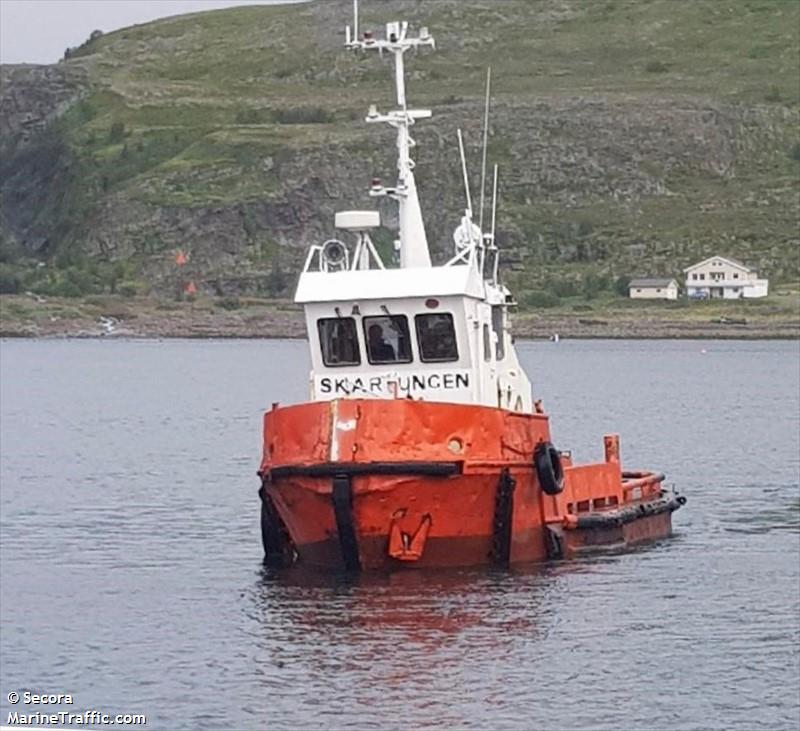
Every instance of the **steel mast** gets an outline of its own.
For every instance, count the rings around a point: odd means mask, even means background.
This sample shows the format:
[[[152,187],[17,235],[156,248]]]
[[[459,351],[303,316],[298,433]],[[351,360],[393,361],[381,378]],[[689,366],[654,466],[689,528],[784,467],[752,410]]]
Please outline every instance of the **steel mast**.
[[[397,130],[397,158],[398,180],[395,188],[387,188],[376,179],[370,189],[370,196],[388,196],[397,201],[399,209],[399,247],[401,268],[431,267],[431,260],[413,171],[416,163],[411,159],[410,151],[416,144],[409,131],[416,120],[431,117],[431,111],[422,109],[408,109],[406,103],[404,72],[404,55],[408,50],[426,46],[435,48],[435,41],[424,26],[417,37],[407,37],[408,22],[392,22],[386,24],[386,38],[377,39],[368,31],[358,36],[358,2],[354,0],[354,31],[351,35],[351,26],[346,26],[346,47],[355,50],[376,50],[381,54],[386,51],[394,55],[397,109],[384,113],[379,113],[374,105],[370,106],[365,122],[372,123],[381,122],[389,124]]]

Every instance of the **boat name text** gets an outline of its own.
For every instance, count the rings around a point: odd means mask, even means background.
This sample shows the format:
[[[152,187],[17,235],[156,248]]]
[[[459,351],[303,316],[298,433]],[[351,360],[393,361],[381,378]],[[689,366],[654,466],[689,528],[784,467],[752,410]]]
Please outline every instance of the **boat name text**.
[[[348,395],[360,393],[380,394],[405,393],[411,393],[429,390],[454,390],[469,388],[469,372],[446,372],[441,373],[399,375],[391,377],[383,376],[362,377],[358,376],[329,377],[325,376],[318,379],[318,386],[321,394],[341,394]]]

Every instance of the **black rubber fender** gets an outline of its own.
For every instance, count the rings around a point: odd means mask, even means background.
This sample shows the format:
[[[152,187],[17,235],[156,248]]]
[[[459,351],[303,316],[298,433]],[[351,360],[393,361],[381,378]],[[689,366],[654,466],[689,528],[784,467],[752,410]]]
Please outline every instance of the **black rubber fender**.
[[[543,491],[547,494],[552,496],[562,493],[564,486],[564,472],[560,453],[551,442],[540,442],[534,452],[534,465],[538,479]]]
[[[266,485],[262,484],[259,494],[261,501],[261,511],[260,522],[262,541],[264,552],[264,564],[278,567],[290,566],[296,559],[296,553],[284,523],[280,517],[272,499],[266,489]]]

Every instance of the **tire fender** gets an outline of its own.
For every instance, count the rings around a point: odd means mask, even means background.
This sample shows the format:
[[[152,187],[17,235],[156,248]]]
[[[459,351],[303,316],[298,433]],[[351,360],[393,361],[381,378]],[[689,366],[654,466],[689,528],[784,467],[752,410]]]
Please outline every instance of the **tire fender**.
[[[553,496],[562,492],[564,487],[564,472],[559,451],[554,446],[551,442],[540,442],[534,452],[534,465],[539,483],[546,494]]]

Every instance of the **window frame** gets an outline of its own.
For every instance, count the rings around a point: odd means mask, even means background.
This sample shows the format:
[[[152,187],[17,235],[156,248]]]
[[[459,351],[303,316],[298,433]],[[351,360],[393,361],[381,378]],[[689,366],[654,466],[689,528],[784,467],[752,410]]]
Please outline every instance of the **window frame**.
[[[455,325],[455,318],[451,312],[426,312],[415,314],[414,319],[415,333],[417,341],[417,349],[421,363],[449,363],[458,362],[460,358],[457,333]],[[455,351],[455,357],[449,358],[429,358],[425,357],[422,345],[423,341],[421,337],[419,324],[422,318],[428,318],[431,317],[444,317],[448,318],[451,326]]]
[[[504,327],[505,319],[505,313],[502,305],[492,305],[491,314],[492,329],[496,337],[495,344],[495,360],[499,362],[504,360],[506,355],[505,340],[505,331]]]
[[[361,346],[358,336],[358,327],[354,317],[337,317],[321,317],[317,318],[317,331],[319,346],[319,350],[324,367],[329,368],[335,368],[361,366],[362,362]],[[322,333],[323,323],[330,322],[340,322],[346,321],[352,324],[352,333],[356,348],[357,361],[349,362],[330,363],[326,361],[325,348],[323,345],[323,335]]]
[[[368,364],[380,366],[412,363],[414,360],[412,341],[407,314],[400,314],[387,314],[369,315],[362,317],[362,331],[364,339],[364,343]],[[404,334],[407,339],[408,355],[407,359],[394,358],[394,360],[373,360],[370,348],[368,331],[370,323],[367,321],[382,319],[388,319],[392,320],[395,318],[401,318],[404,325]]]

